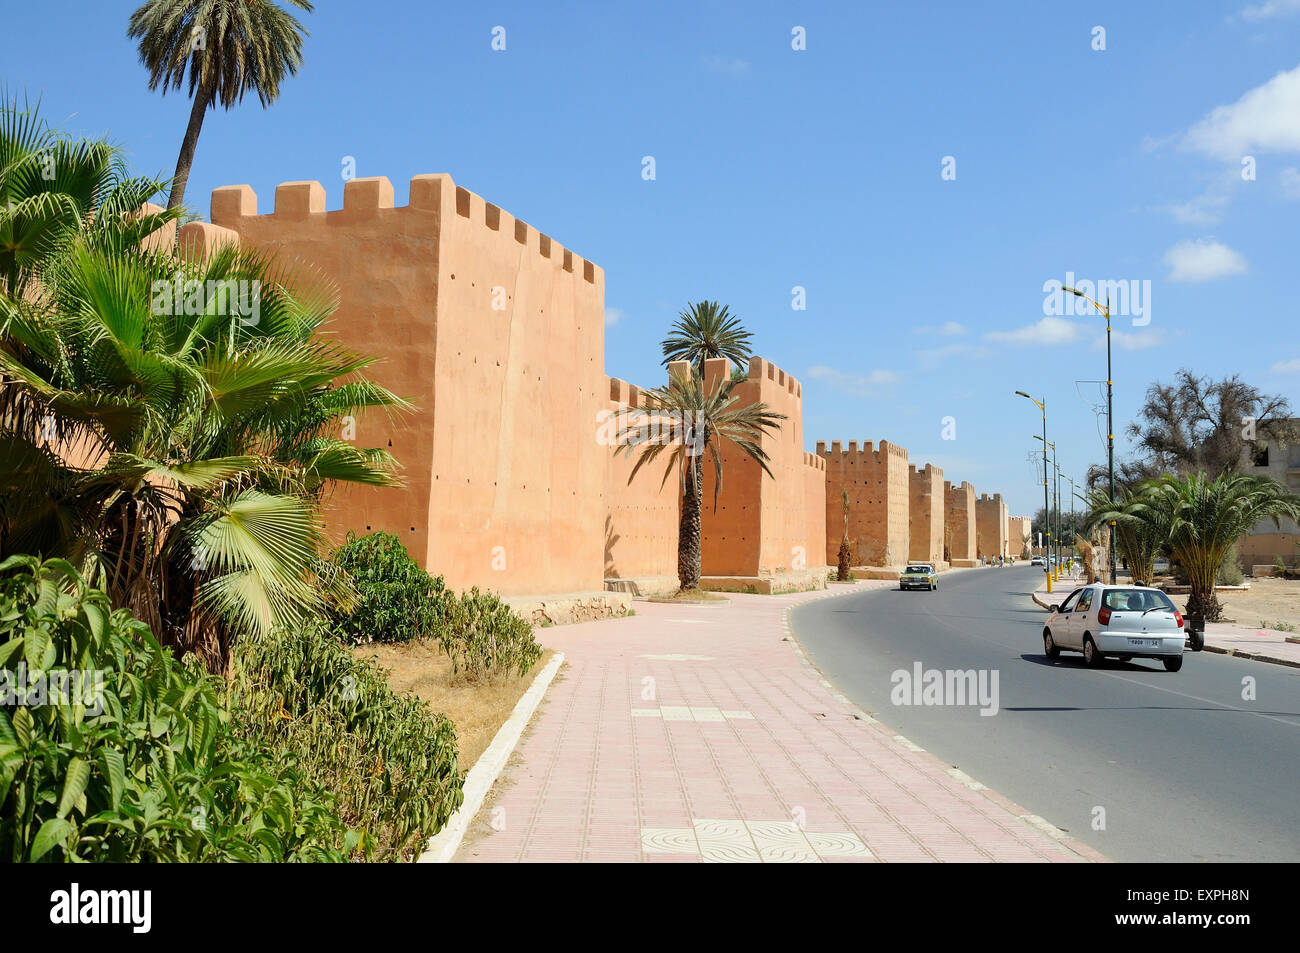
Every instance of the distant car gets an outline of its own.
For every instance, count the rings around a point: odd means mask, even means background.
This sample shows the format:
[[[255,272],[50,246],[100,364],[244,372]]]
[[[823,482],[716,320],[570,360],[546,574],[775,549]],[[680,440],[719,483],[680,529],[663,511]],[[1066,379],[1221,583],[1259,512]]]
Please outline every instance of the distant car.
[[[900,590],[915,589],[937,590],[937,572],[932,564],[914,563],[908,565],[900,576],[899,583]]]
[[[1037,566],[1046,567],[1046,558],[1040,555],[1032,556],[1031,563],[1032,566]]]
[[[1058,659],[1061,651],[1080,651],[1088,667],[1098,667],[1108,655],[1126,661],[1135,658],[1159,659],[1168,672],[1177,672],[1182,668],[1185,639],[1184,619],[1166,593],[1150,587],[1098,584],[1076,588],[1060,605],[1053,605],[1042,632],[1045,656]]]

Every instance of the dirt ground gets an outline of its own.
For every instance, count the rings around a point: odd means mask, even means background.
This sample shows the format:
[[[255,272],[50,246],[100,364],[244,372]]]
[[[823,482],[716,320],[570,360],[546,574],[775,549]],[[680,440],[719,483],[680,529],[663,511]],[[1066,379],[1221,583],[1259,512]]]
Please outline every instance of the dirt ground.
[[[1295,631],[1300,631],[1300,580],[1290,580],[1264,577],[1249,580],[1251,588],[1246,591],[1219,592],[1218,596],[1224,607],[1224,618],[1246,626],[1260,626],[1277,629],[1279,621],[1295,627]],[[1174,597],[1178,604],[1185,606],[1186,596]]]
[[[390,684],[398,693],[413,693],[436,711],[445,713],[455,725],[459,750],[458,762],[462,773],[472,767],[537,675],[554,653],[548,649],[527,674],[494,682],[472,683],[453,673],[450,660],[434,642],[415,642],[395,645],[377,644],[357,646],[353,652],[360,657],[373,657],[387,670]]]

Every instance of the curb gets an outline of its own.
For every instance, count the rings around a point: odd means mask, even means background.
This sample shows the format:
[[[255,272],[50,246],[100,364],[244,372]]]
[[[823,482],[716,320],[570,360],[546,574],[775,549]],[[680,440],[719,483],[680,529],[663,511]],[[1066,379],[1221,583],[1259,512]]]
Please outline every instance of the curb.
[[[565,658],[563,652],[556,652],[516,704],[511,714],[495,735],[490,744],[467,774],[463,787],[464,797],[462,804],[438,833],[431,836],[416,863],[448,863],[461,845],[470,824],[481,808],[488,794],[502,771]]]
[[[894,732],[878,719],[857,707],[827,679],[825,675],[811,660],[800,644],[790,623],[790,615],[794,609],[819,600],[811,599],[799,605],[787,607],[783,615],[783,626],[800,661],[818,676],[820,684],[857,719],[889,736],[896,743],[910,751],[922,754],[944,767],[947,773],[957,781],[1013,815],[1019,820],[1046,834],[1083,860],[1099,863],[1111,863],[1110,859],[1077,838],[976,780],[954,765],[950,765],[904,736]],[[850,594],[846,592],[833,594],[839,596]]]
[[[1248,652],[1226,647],[1213,645],[1206,641],[1202,651],[1233,657],[1281,665],[1294,668],[1300,668],[1300,661],[1278,658],[1254,652]]]

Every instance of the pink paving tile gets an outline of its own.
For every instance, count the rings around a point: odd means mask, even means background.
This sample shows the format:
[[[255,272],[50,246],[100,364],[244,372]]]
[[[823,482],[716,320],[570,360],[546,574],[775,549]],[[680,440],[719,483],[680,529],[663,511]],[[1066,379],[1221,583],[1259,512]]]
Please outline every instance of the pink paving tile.
[[[789,821],[799,809],[809,831],[856,834],[874,854],[874,858],[828,857],[827,862],[894,861],[1077,861],[1094,858],[1085,847],[1077,851],[1016,819],[1021,809],[992,792],[973,792],[951,778],[936,757],[898,746],[888,725],[856,720],[797,653],[782,623],[786,609],[824,594],[808,593],[776,597],[734,595],[725,609],[639,603],[635,617],[547,629],[539,635],[546,644],[565,652],[568,660],[484,810],[504,806],[508,829],[486,834],[478,822],[456,858],[463,861],[699,863],[699,855],[640,851],[641,828],[691,829],[694,819]],[[748,711],[754,717],[711,722],[631,716],[632,710],[662,706]],[[670,662],[637,657],[668,652],[710,656],[711,661]],[[655,678],[655,699],[642,697],[642,677]],[[694,626],[669,620],[695,619]]]

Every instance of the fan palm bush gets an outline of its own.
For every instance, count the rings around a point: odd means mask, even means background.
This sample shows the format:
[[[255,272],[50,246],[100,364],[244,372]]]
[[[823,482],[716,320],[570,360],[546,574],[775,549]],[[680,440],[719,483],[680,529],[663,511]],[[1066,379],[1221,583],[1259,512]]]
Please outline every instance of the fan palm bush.
[[[640,454],[629,476],[629,484],[644,466],[665,456],[666,460],[661,486],[676,473],[682,484],[682,497],[679,531],[678,571],[680,591],[698,590],[701,576],[701,539],[703,500],[703,460],[707,454],[714,470],[714,507],[722,485],[723,471],[719,449],[722,441],[731,441],[760,466],[768,476],[772,476],[761,438],[778,430],[785,415],[773,412],[762,402],[737,407],[739,380],[721,378],[709,386],[695,369],[681,369],[670,375],[669,385],[645,392],[644,414],[633,416],[617,437],[622,452]]]
[[[121,211],[143,186],[134,184],[84,211],[79,195],[50,200],[44,204],[63,211],[29,253],[17,256],[0,295],[0,557],[20,552],[67,558],[118,607],[127,607],[165,643],[200,652],[213,666],[221,665],[234,635],[302,624],[321,609],[324,596],[348,597],[347,582],[316,556],[323,536],[316,505],[336,481],[385,486],[396,482],[394,462],[385,450],[359,448],[342,438],[346,419],[369,408],[404,409],[405,402],[359,375],[370,362],[318,333],[335,306],[335,292],[303,270],[292,271],[259,252],[226,246],[201,262],[183,262],[141,246],[142,231],[177,213],[140,218]],[[30,160],[20,157],[0,167],[0,195],[28,189]],[[12,207],[0,211],[0,233],[27,228]],[[0,126],[25,136],[28,149],[40,141],[9,116]],[[14,138],[0,144],[0,154],[21,154]]]

